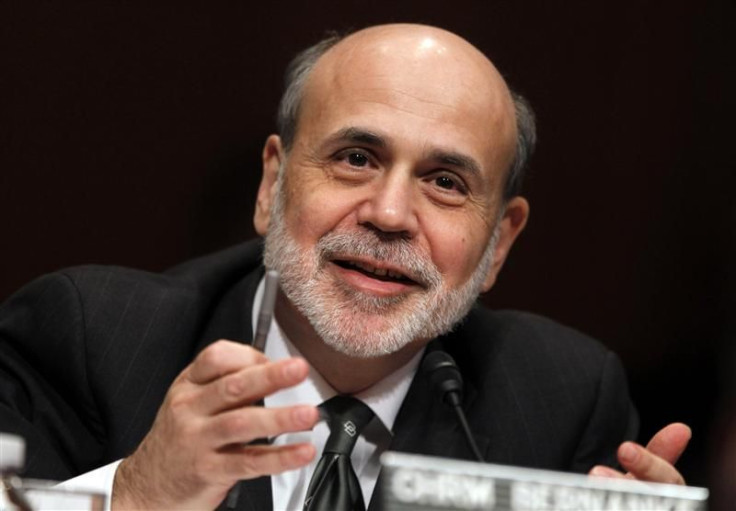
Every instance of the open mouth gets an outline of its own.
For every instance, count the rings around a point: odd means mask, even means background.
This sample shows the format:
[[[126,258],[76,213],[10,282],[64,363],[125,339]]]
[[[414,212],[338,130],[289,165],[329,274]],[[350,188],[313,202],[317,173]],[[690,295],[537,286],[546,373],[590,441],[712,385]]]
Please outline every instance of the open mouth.
[[[395,282],[404,284],[417,285],[417,282],[398,271],[386,268],[377,267],[362,261],[346,260],[332,260],[333,263],[345,269],[356,271],[374,279],[389,282]]]

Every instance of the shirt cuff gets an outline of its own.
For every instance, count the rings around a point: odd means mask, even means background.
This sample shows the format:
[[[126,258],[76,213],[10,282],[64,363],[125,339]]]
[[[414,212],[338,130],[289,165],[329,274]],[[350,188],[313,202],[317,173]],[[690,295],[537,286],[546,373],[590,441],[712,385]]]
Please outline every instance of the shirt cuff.
[[[66,490],[88,491],[103,494],[105,495],[105,504],[104,511],[111,511],[111,501],[114,479],[117,468],[122,460],[119,460],[91,471],[78,476],[74,478],[63,482],[56,485],[55,488]]]

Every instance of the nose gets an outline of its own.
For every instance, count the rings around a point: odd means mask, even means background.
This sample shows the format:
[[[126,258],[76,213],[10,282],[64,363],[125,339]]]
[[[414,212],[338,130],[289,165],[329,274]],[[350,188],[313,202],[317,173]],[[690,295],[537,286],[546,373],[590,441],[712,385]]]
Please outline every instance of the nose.
[[[369,192],[370,196],[359,205],[358,212],[358,222],[362,225],[374,228],[385,233],[390,233],[408,239],[415,237],[418,226],[418,221],[415,208],[414,192],[410,173],[394,172],[386,172]]]

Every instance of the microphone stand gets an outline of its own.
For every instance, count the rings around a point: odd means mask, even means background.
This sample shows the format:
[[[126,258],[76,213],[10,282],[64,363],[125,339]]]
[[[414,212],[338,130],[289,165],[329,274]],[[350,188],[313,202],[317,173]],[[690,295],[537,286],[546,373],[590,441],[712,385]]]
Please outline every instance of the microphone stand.
[[[421,369],[428,377],[433,387],[439,394],[442,401],[452,407],[454,410],[469,448],[476,460],[482,463],[485,462],[475,441],[464,413],[461,406],[463,385],[462,376],[455,362],[450,355],[441,350],[435,350],[427,354],[421,365]]]

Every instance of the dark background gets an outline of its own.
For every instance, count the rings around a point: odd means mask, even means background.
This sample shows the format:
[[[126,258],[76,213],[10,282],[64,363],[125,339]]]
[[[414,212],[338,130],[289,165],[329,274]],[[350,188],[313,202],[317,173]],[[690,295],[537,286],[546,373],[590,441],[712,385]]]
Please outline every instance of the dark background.
[[[733,1],[592,2],[587,0],[543,1],[365,1],[357,2],[66,2],[0,1],[0,300],[37,275],[65,266],[86,263],[118,264],[157,270],[251,237],[253,204],[260,171],[260,146],[271,131],[285,66],[296,51],[318,40],[329,29],[359,28],[376,22],[409,21],[439,25],[463,35],[491,57],[513,86],[530,99],[538,115],[540,143],[525,191],[532,205],[531,223],[515,248],[497,286],[485,299],[490,306],[530,310],[554,318],[599,338],[622,356],[629,373],[633,395],[641,412],[643,440],[670,420],[691,423],[695,440],[680,464],[690,484],[710,486],[729,422],[734,354],[736,292],[733,130],[736,11]]]

